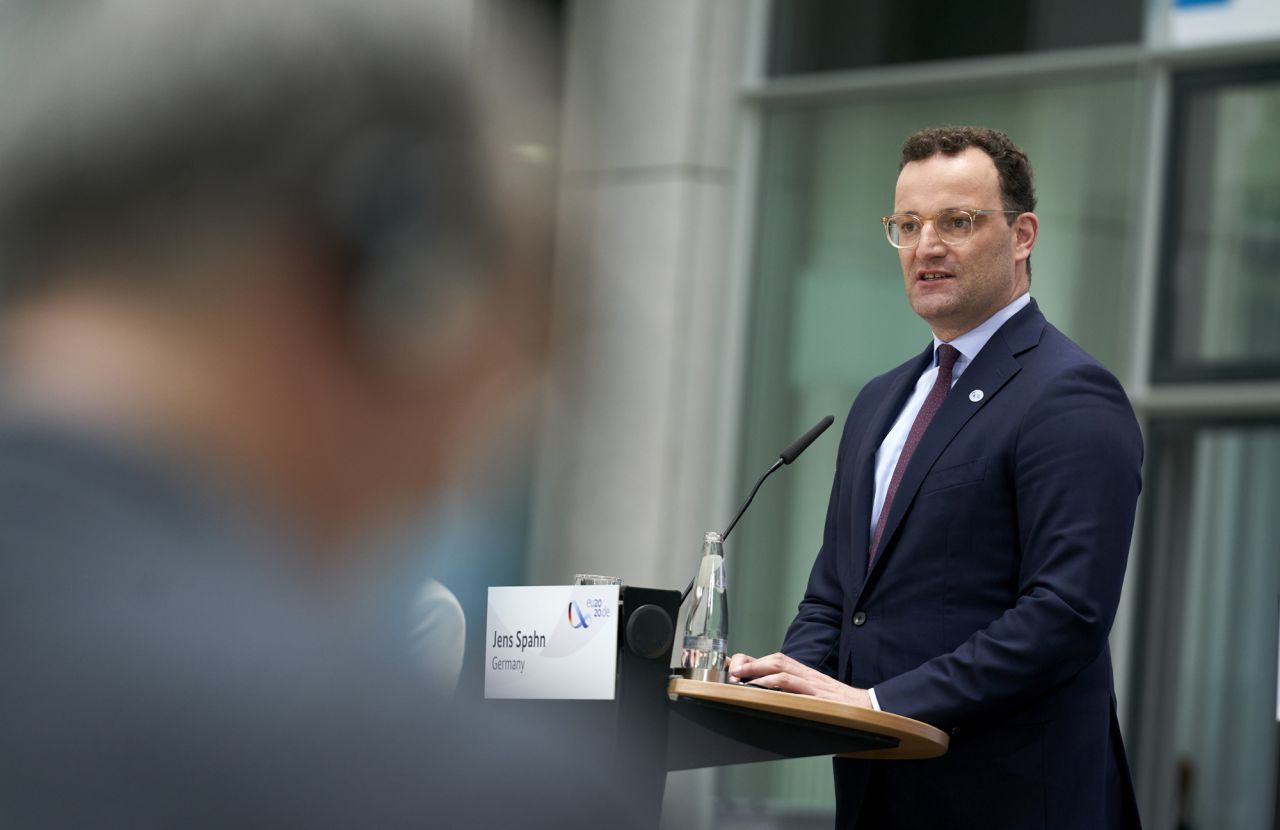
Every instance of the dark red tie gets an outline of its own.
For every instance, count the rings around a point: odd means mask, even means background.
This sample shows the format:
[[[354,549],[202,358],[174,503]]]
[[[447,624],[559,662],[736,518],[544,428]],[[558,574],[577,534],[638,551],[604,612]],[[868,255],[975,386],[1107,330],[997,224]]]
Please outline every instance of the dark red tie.
[[[893,472],[875,530],[869,552],[869,562],[874,557],[886,525],[893,499],[909,462],[924,433],[938,410],[951,387],[952,369],[960,354],[958,350],[949,344],[941,344],[937,350],[939,369],[936,379],[914,421]]]

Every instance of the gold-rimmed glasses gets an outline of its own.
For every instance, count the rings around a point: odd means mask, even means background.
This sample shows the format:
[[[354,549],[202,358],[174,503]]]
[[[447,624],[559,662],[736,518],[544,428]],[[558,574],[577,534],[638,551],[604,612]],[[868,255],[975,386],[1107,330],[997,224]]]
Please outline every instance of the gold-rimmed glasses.
[[[923,227],[926,222],[933,222],[938,237],[946,244],[959,245],[968,241],[972,236],[978,217],[990,214],[1017,214],[1021,211],[948,208],[931,217],[922,217],[913,213],[899,213],[881,218],[889,244],[900,249],[910,249],[918,245]]]

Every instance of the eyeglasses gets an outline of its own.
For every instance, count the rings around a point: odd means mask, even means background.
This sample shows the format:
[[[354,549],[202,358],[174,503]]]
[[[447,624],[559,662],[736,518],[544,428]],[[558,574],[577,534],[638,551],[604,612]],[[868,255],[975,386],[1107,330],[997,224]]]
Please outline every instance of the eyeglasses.
[[[914,248],[918,245],[923,227],[926,222],[932,221],[939,238],[946,244],[959,245],[967,242],[972,235],[978,216],[990,214],[1017,214],[1021,211],[1001,210],[972,210],[954,208],[941,211],[933,217],[924,217],[911,213],[901,213],[883,217],[882,221],[888,241],[896,248],[903,249]]]

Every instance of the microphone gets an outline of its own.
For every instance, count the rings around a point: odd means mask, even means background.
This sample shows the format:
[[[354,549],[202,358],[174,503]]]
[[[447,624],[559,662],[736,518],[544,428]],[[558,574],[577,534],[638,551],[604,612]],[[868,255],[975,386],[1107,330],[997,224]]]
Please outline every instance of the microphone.
[[[780,453],[778,458],[774,463],[757,481],[746,500],[728,527],[721,536],[725,541],[730,533],[751,503],[760,487],[769,476],[783,465],[789,465],[819,437],[835,421],[833,416],[827,415]]]
[[[752,502],[756,494],[766,479],[781,466],[793,463],[834,421],[833,415],[827,415],[780,453],[777,459],[772,465],[756,482],[749,495],[725,531],[721,535],[721,541],[727,540],[728,536]],[[694,584],[692,579],[682,594],[681,603],[683,604]]]
[[[827,415],[808,431],[780,453],[779,459],[785,464],[789,465],[817,439],[834,421],[833,416]]]

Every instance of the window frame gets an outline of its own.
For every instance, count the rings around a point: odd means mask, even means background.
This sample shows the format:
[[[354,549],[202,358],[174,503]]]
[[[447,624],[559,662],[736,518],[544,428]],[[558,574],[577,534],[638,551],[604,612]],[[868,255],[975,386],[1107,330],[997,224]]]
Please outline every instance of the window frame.
[[[1280,55],[1276,60],[1205,69],[1192,69],[1175,73],[1171,85],[1171,100],[1167,129],[1170,144],[1163,173],[1167,207],[1160,220],[1157,287],[1155,301],[1153,352],[1151,358],[1150,376],[1153,384],[1200,383],[1218,384],[1237,381],[1280,380],[1280,358],[1230,361],[1179,360],[1173,356],[1176,337],[1174,320],[1179,307],[1176,287],[1172,282],[1173,267],[1178,258],[1182,224],[1188,210],[1187,183],[1181,174],[1188,151],[1188,121],[1193,97],[1209,92],[1280,82]]]

